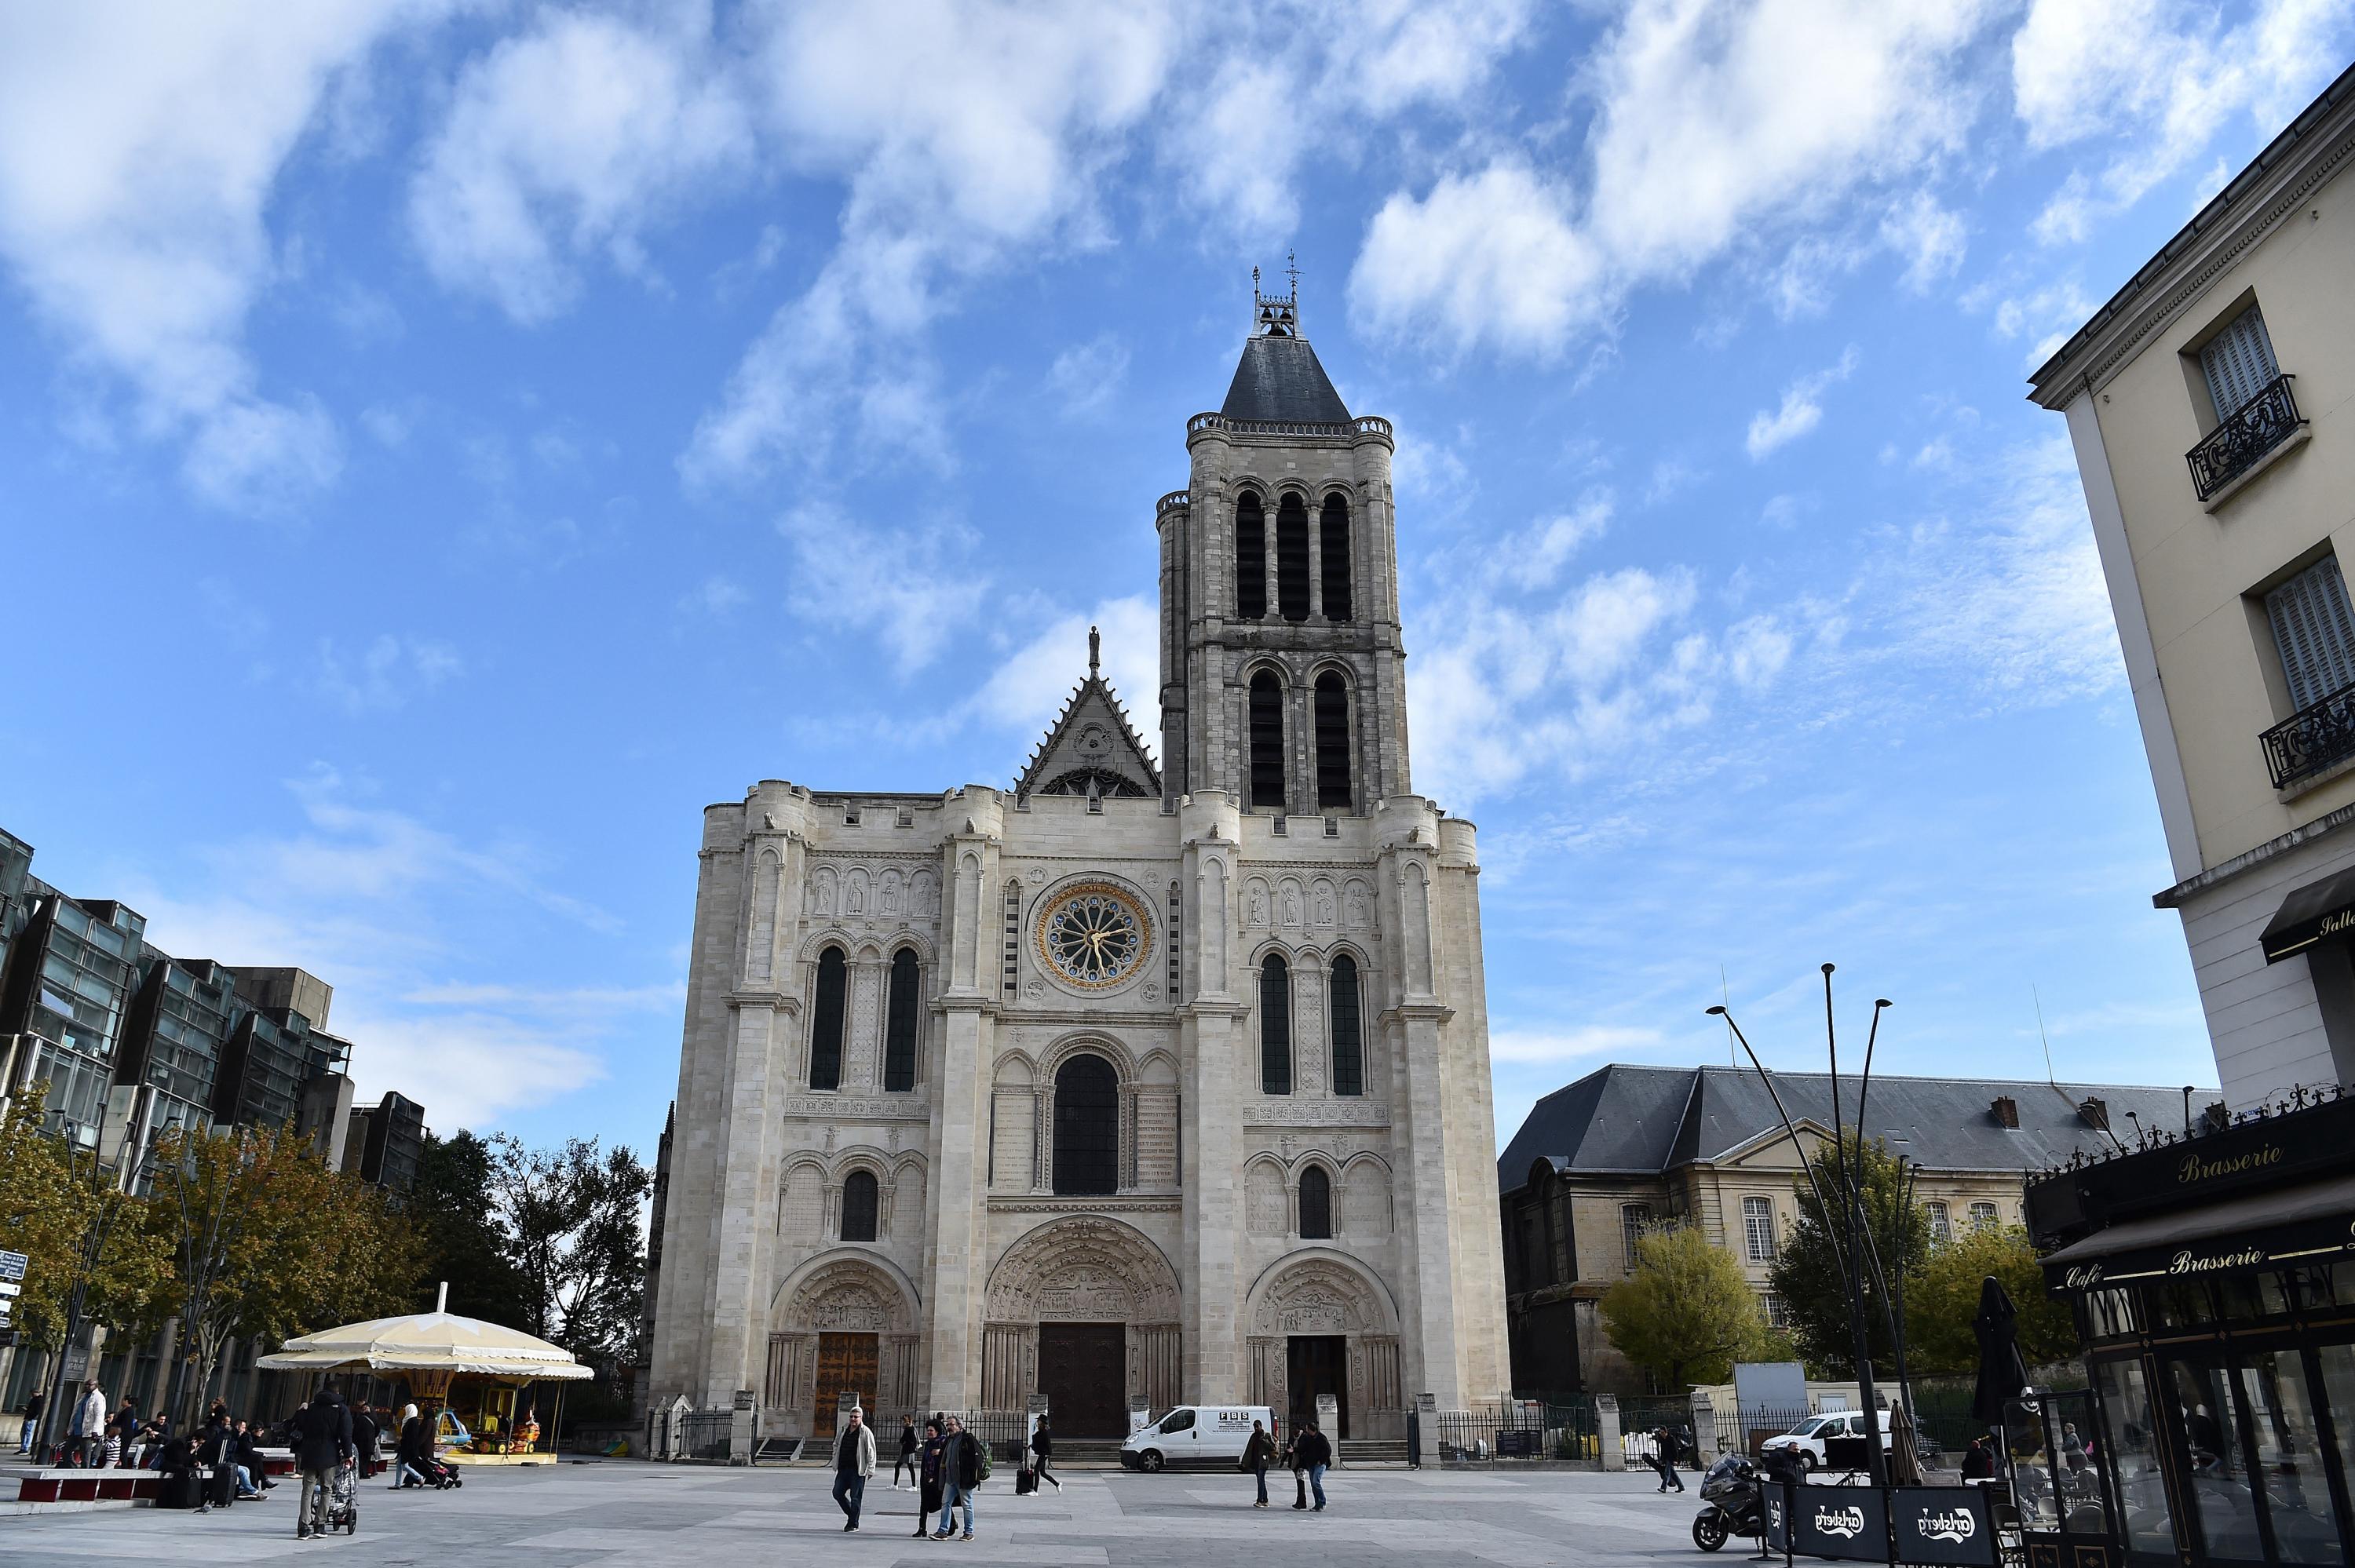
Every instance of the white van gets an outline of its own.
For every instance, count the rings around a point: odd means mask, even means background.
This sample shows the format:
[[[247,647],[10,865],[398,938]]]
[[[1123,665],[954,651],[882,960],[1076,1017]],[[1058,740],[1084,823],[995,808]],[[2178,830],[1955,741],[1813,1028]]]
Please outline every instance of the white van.
[[[1766,1440],[1761,1446],[1763,1455],[1788,1448],[1796,1454],[1804,1469],[1812,1470],[1828,1463],[1827,1438],[1862,1438],[1868,1430],[1866,1419],[1861,1412],[1828,1412],[1800,1422],[1790,1432]],[[1883,1409],[1878,1413],[1881,1439],[1885,1452],[1894,1446],[1891,1411]]]
[[[1124,1467],[1156,1473],[1167,1466],[1222,1462],[1231,1465],[1241,1458],[1256,1421],[1276,1444],[1282,1443],[1271,1408],[1266,1406],[1179,1406],[1131,1435],[1124,1444],[1119,1457]]]

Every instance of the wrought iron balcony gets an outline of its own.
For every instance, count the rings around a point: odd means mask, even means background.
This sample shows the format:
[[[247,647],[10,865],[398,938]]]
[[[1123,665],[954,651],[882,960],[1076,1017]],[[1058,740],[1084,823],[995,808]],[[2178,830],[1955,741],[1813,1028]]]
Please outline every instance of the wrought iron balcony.
[[[2343,759],[2355,755],[2355,683],[2339,689],[2262,734],[2261,741],[2276,790],[2324,771]]]
[[[2199,499],[2204,503],[2254,466],[2303,424],[2291,390],[2292,376],[2281,375],[2233,413],[2186,454]]]

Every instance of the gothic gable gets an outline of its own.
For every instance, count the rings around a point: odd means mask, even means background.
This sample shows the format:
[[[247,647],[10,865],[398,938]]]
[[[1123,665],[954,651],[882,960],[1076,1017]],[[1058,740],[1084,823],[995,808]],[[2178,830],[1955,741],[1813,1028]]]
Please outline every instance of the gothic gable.
[[[1090,674],[1076,689],[1016,783],[1016,796],[1071,794],[1083,796],[1151,798],[1160,795],[1159,772],[1137,736],[1114,691],[1100,676],[1097,631],[1090,630]]]

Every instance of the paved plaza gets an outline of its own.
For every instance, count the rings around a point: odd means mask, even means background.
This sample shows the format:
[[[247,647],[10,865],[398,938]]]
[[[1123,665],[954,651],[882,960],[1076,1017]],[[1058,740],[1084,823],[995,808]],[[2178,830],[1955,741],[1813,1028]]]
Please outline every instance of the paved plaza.
[[[871,1485],[862,1531],[847,1536],[828,1494],[832,1477],[815,1468],[732,1469],[594,1461],[544,1469],[477,1471],[457,1492],[391,1491],[379,1482],[362,1490],[359,1534],[303,1543],[293,1540],[293,1485],[283,1482],[270,1500],[205,1516],[148,1509],[0,1519],[0,1560],[16,1568],[98,1563],[242,1563],[329,1560],[349,1564],[534,1564],[722,1563],[733,1568],[762,1564],[993,1563],[1119,1568],[1212,1568],[1240,1561],[1289,1564],[1602,1564],[1702,1562],[1688,1533],[1699,1499],[1657,1495],[1649,1474],[1443,1472],[1373,1469],[1328,1476],[1326,1513],[1292,1512],[1290,1476],[1271,1477],[1272,1509],[1252,1510],[1251,1478],[1230,1471],[1148,1476],[1097,1471],[1071,1473],[1060,1495],[1017,1499],[1007,1469],[981,1489],[975,1542],[913,1541],[913,1494]]]

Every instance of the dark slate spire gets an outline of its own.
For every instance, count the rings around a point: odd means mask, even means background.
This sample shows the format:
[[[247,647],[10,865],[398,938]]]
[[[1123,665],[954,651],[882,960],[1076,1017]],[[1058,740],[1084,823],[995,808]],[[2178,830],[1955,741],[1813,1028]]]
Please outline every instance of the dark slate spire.
[[[1220,413],[1228,418],[1341,424],[1352,418],[1301,331],[1298,310],[1297,267],[1290,267],[1291,291],[1283,297],[1261,291],[1259,269],[1253,269],[1255,323]]]

